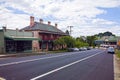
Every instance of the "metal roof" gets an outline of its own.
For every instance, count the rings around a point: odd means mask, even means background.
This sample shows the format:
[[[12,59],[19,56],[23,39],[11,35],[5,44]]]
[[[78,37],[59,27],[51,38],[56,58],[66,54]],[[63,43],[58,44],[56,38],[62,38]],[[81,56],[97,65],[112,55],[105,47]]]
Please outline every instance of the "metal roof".
[[[54,26],[42,23],[38,22],[36,22],[35,21],[34,26],[31,27],[29,26],[26,27],[21,29],[22,30],[38,30],[47,32],[56,33],[68,35],[66,34],[62,31]]]
[[[5,36],[5,40],[6,39],[17,41],[26,41],[39,40],[40,42],[41,39],[40,38],[30,37],[15,37],[9,36]]]
[[[95,41],[104,41],[113,42],[117,42],[118,38],[119,37],[111,36],[106,36],[108,37],[105,36],[101,38],[100,38],[97,40]]]

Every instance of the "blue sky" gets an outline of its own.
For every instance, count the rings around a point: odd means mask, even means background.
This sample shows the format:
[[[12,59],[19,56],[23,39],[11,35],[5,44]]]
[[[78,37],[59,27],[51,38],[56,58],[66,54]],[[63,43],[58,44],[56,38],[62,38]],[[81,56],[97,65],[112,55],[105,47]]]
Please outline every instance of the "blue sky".
[[[12,8],[12,7],[4,7],[9,10],[12,11],[13,14],[27,14],[27,13],[25,13],[23,10],[19,10],[20,9]],[[29,15],[29,14],[28,15]]]
[[[100,8],[106,10],[108,12],[105,14],[99,15],[96,17],[100,18],[107,19],[105,20],[115,21],[119,23],[120,23],[120,7],[115,7],[117,8]]]
[[[45,24],[47,24],[47,21],[51,21],[52,25],[53,25],[56,23],[58,23],[58,28],[64,31],[68,30],[68,27],[66,26],[74,26],[72,29],[72,36],[76,37],[81,36],[85,36],[92,35],[103,32],[108,31],[112,32],[113,33],[118,36],[120,36],[120,0],[19,0],[0,0],[0,22],[0,27],[5,26],[10,29],[14,29],[18,28],[20,29],[24,27],[29,25],[30,21],[29,18],[30,16],[34,16],[35,17],[35,21],[39,21],[40,18],[43,19]]]

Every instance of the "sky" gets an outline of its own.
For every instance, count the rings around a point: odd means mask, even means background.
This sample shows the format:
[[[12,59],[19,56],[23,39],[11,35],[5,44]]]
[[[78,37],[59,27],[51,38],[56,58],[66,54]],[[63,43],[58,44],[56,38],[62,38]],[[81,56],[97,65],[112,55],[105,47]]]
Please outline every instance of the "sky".
[[[53,25],[56,23],[58,24],[58,28],[65,32],[66,30],[70,30],[68,26],[73,26],[72,31],[72,36],[75,37],[84,36],[88,36],[96,34],[103,32],[109,31],[118,36],[120,36],[120,0],[0,0],[0,28],[2,28],[2,26],[6,26],[9,29],[16,29],[16,28],[20,29],[25,27],[29,25],[30,23],[30,16],[34,16],[35,17],[35,21],[39,22],[39,19],[43,19],[45,24],[47,24],[48,21],[51,21],[52,26]]]

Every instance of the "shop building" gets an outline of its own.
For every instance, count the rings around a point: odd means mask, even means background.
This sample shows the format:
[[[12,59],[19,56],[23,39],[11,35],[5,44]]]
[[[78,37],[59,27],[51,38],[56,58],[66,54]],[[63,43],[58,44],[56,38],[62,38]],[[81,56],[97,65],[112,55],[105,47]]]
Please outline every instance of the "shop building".
[[[118,39],[118,37],[116,36],[104,36],[100,38],[97,38],[99,39],[95,41],[95,44],[100,46],[101,47],[107,47],[111,46],[116,47]]]
[[[16,30],[6,29],[6,27],[3,27],[3,29],[0,29],[0,53],[12,53],[27,52],[32,52],[32,44],[33,40],[40,41],[40,37],[39,39],[33,36],[34,35],[30,32],[20,31],[17,29]]]

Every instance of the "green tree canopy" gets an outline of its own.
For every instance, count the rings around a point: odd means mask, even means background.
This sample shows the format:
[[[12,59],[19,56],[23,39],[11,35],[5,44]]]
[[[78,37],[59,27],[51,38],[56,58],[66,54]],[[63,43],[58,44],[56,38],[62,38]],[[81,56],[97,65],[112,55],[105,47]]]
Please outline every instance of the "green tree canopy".
[[[73,37],[69,36],[68,36],[61,37],[64,39],[64,41],[66,44],[68,48],[73,47],[74,47],[75,43],[75,39]]]
[[[75,39],[70,36],[64,36],[62,37],[61,37],[55,40],[54,43],[56,45],[61,45],[66,44],[68,48],[73,47],[74,47],[75,43]]]
[[[87,42],[89,45],[90,46],[95,46],[95,40],[97,40],[97,37],[95,36],[87,36]]]
[[[86,42],[86,37],[84,36],[79,36],[81,37],[77,37],[76,40],[79,40],[81,42]]]
[[[75,43],[75,47],[79,48],[82,47],[89,46],[89,44],[85,42],[83,42],[81,41],[76,39]]]
[[[108,31],[107,32],[96,34],[95,36],[101,37],[106,36],[116,36],[114,34]]]

